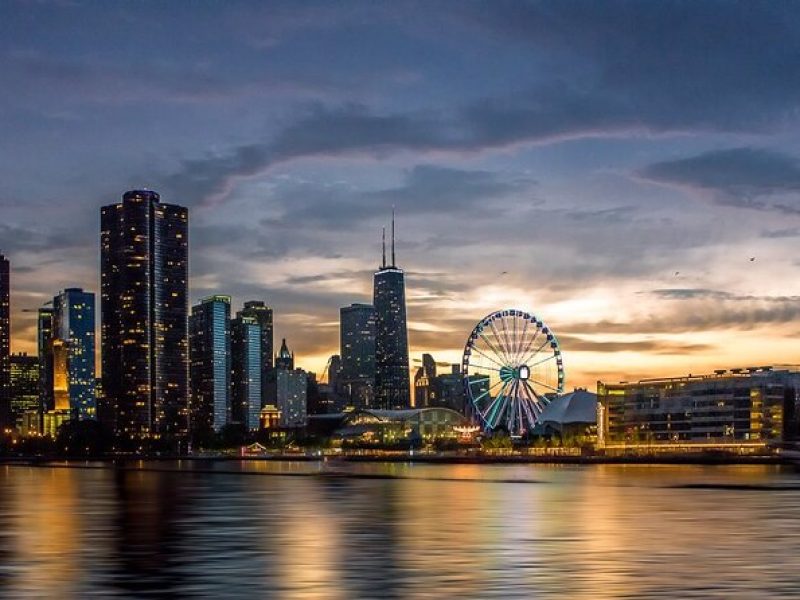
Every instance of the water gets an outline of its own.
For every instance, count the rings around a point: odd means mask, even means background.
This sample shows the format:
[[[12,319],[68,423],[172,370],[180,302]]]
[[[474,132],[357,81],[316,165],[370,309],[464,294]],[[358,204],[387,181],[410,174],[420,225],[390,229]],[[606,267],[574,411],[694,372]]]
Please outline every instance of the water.
[[[646,466],[440,465],[234,462],[230,463],[143,463],[144,470],[116,470],[112,468],[66,468],[0,467],[0,598],[175,597],[351,599],[356,598],[576,598],[800,598],[800,476],[790,470],[765,466],[718,467]],[[333,477],[317,475],[331,472],[356,475]]]

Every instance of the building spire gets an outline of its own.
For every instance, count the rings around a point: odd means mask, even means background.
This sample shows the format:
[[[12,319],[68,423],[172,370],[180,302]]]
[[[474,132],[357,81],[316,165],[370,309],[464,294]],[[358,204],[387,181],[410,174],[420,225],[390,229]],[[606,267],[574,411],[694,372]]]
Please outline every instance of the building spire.
[[[382,230],[382,259],[381,268],[385,268],[386,266],[386,250],[385,227],[383,227]]]
[[[393,205],[392,210],[391,235],[391,256],[392,260],[391,262],[392,266],[396,266],[395,253],[395,211]]]

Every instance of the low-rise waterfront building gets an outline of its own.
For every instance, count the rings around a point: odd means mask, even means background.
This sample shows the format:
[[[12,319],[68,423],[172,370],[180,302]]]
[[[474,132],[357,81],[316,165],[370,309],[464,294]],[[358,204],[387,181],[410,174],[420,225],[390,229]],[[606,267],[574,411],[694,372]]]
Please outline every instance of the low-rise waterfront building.
[[[656,379],[610,384],[598,382],[598,446],[609,451],[665,450],[679,452],[714,449],[742,452],[758,452],[797,440],[800,429],[800,412],[798,404],[800,389],[800,372],[769,367],[721,370],[709,375]]]

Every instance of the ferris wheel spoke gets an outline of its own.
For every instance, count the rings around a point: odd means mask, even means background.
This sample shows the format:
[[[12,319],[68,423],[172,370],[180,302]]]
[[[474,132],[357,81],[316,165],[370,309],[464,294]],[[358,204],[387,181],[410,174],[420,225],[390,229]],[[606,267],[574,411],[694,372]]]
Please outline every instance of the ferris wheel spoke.
[[[545,339],[545,341],[534,351],[526,355],[524,359],[521,364],[525,364],[529,361],[533,359],[538,353],[548,345],[552,341],[549,339]]]
[[[479,367],[478,368],[478,369],[483,370],[489,370],[497,372],[499,372],[502,370],[494,367],[484,365]]]
[[[529,399],[533,412],[537,418],[540,416],[543,410],[544,402],[543,400],[526,380],[523,384],[523,389],[527,398]]]
[[[557,356],[556,354],[552,354],[536,362],[530,364],[528,367],[531,368],[535,366],[539,365],[551,360],[553,360],[558,357]]]
[[[525,406],[526,415],[532,427],[541,421],[542,410],[542,406],[536,395],[529,388],[527,385],[523,385],[523,391],[527,399]]]
[[[499,380],[493,384],[486,389],[473,399],[473,404],[476,404],[485,397],[490,395],[493,389],[502,384],[502,380]]]
[[[505,357],[505,355],[496,349],[494,345],[490,342],[488,338],[481,333],[480,336],[485,342],[487,345],[497,357],[501,359]]]
[[[534,379],[530,377],[528,381],[531,381],[537,384],[547,388],[557,393],[559,392],[558,388],[556,388],[545,383]]]
[[[498,408],[505,403],[505,394],[504,394],[507,384],[504,384],[500,391],[493,401],[482,415],[489,426],[492,430],[497,425]]]
[[[479,349],[473,345],[472,350],[476,352],[494,364],[498,366],[496,367],[502,368],[505,366],[494,359],[483,352]]]
[[[496,340],[501,347],[502,352],[501,352],[503,360],[510,364],[510,358],[507,352],[502,346],[504,342],[503,341],[492,321],[489,321],[489,325],[494,335]]]
[[[512,345],[510,351],[512,358],[515,356],[517,347],[519,343],[519,338],[517,335],[518,330],[517,325],[517,316],[513,314],[512,321]]]
[[[532,347],[534,346],[538,338],[540,331],[537,326],[537,328],[529,341],[525,345],[524,349],[520,352],[519,356],[522,357],[527,355]],[[518,364],[524,364],[525,361],[521,360],[517,360]]]
[[[523,319],[524,325],[518,341],[517,347],[514,354],[514,359],[517,364],[520,364],[519,361],[520,356],[522,347],[525,342],[525,338],[527,331],[529,320],[527,319]]]
[[[501,319],[502,332],[505,340],[509,362],[512,355],[512,351],[513,345],[512,341],[509,337],[509,333],[507,328],[506,319]]]

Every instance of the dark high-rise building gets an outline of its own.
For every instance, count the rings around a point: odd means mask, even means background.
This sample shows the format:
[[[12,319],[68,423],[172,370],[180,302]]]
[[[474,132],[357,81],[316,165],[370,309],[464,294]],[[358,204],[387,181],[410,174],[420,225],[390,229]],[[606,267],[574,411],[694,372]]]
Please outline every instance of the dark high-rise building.
[[[96,418],[95,377],[95,294],[78,288],[67,288],[53,299],[52,337],[64,341],[67,353],[67,361],[69,406],[73,417],[79,419]]]
[[[103,386],[106,400],[114,409],[115,432],[126,439],[186,435],[188,425],[188,212],[185,207],[162,203],[158,194],[147,189],[125,192],[121,203],[106,206],[101,208],[101,266],[102,356]]]
[[[11,405],[10,356],[11,321],[10,316],[10,263],[4,255],[0,253],[0,426],[9,427],[14,426]]]
[[[40,409],[43,413],[54,409],[53,382],[53,355],[52,351],[53,329],[53,308],[45,306],[38,310],[37,329],[37,342],[39,362],[39,397]]]
[[[340,344],[341,368],[338,376],[337,389],[342,395],[346,403],[360,408],[374,406],[374,400],[376,336],[374,307],[369,304],[354,304],[340,309]]]
[[[249,301],[244,303],[244,308],[236,315],[254,318],[261,328],[261,402],[262,406],[275,402],[269,396],[270,390],[269,383],[272,370],[274,366],[273,360],[274,346],[273,337],[274,333],[273,316],[273,310],[261,301]]]
[[[230,420],[231,400],[231,342],[230,297],[217,295],[205,299],[193,307],[190,319],[190,360],[191,428],[193,433],[201,434],[209,434],[213,431],[219,431]]]
[[[262,331],[260,325],[254,317],[245,316],[240,313],[231,324],[232,338],[231,351],[232,355],[231,402],[231,418],[232,422],[242,425],[249,430],[258,429],[260,413],[262,406],[261,400],[262,394]]]
[[[10,374],[11,408],[16,424],[20,426],[26,413],[39,413],[38,380],[39,376],[38,360],[36,356],[30,356],[24,353],[10,355]]]
[[[391,264],[386,264],[385,238],[384,240],[382,265],[374,275],[374,306],[376,319],[375,382],[375,404],[377,408],[390,409],[410,408],[410,391],[404,271],[395,265],[394,216],[392,220]]]

